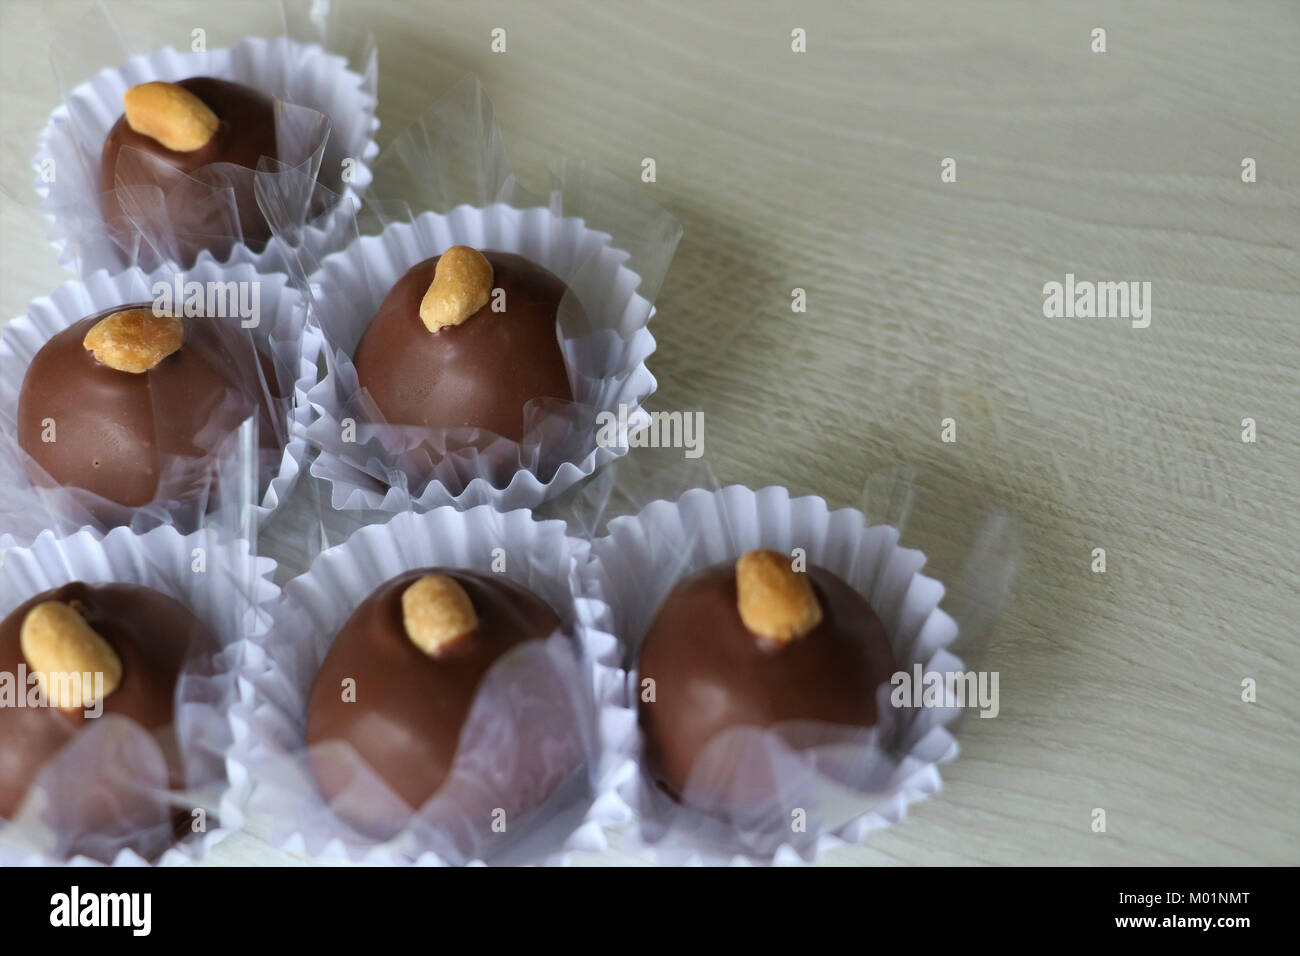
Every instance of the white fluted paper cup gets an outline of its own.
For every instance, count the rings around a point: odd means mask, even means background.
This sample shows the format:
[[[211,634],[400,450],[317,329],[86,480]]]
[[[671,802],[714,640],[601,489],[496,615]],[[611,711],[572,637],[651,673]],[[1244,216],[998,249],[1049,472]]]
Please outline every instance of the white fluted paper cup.
[[[155,282],[175,287],[177,272],[169,267],[146,272],[136,267],[113,275],[101,269],[82,280],[67,281],[49,295],[30,302],[25,314],[5,324],[0,342],[0,446],[0,479],[6,488],[7,501],[0,507],[0,531],[19,543],[32,540],[45,526],[44,520],[62,506],[50,500],[50,490],[34,487],[25,468],[25,455],[17,445],[17,417],[20,391],[29,363],[51,337],[87,316],[124,304],[155,300]],[[304,433],[313,415],[307,392],[316,384],[322,340],[319,331],[306,322],[307,303],[283,273],[260,274],[250,265],[221,266],[209,260],[179,274],[183,283],[257,283],[259,299],[258,324],[248,331],[273,359],[283,375],[293,375],[292,392],[280,402],[287,412],[278,464],[263,470],[261,491],[253,503],[253,518],[260,527],[292,491],[308,451]],[[78,509],[67,514],[74,528],[87,522]],[[223,320],[242,325],[241,318],[226,316]]]
[[[962,662],[946,650],[957,637],[957,623],[938,607],[944,587],[920,573],[925,555],[899,546],[897,530],[887,526],[868,527],[862,513],[852,509],[831,510],[819,496],[791,498],[785,488],[729,486],[715,492],[696,488],[675,501],[655,501],[636,514],[610,520],[607,535],[593,541],[590,561],[580,572],[578,611],[583,638],[594,659],[603,755],[590,822],[626,832],[632,848],[667,864],[810,860],[831,847],[860,841],[871,831],[900,821],[909,805],[940,790],[939,764],[956,756],[957,743],[947,727],[959,711],[948,706],[893,711],[888,682],[876,691],[881,728],[889,719],[893,733],[865,733],[845,747],[842,739],[830,748],[791,749],[774,733],[750,728],[745,739],[733,741],[746,757],[771,761],[772,777],[811,802],[806,832],[794,837],[788,816],[736,824],[673,801],[657,789],[645,771],[637,711],[639,680],[632,655],[630,669],[623,668],[625,648],[636,647],[670,589],[686,576],[760,547],[784,552],[803,547],[809,564],[827,568],[865,597],[882,620],[900,670],[959,672]],[[854,788],[863,781],[871,781],[869,793]]]
[[[321,553],[308,572],[288,583],[272,630],[247,650],[240,700],[230,713],[235,744],[231,754],[231,780],[254,785],[247,811],[250,821],[265,821],[273,845],[318,859],[381,865],[439,865],[491,861],[556,862],[569,850],[593,848],[582,825],[590,798],[591,770],[596,758],[594,714],[586,663],[575,639],[571,574],[586,558],[587,543],[567,536],[563,521],[536,521],[527,511],[500,512],[484,506],[465,511],[443,508],[420,514],[404,513],[383,524],[363,527],[342,544]],[[494,794],[503,794],[517,778],[508,769],[547,753],[546,771],[529,778],[548,798],[508,826],[508,835],[466,834],[482,828],[458,809],[440,805],[447,784],[396,833],[383,840],[356,831],[333,811],[316,786],[305,741],[307,705],[317,673],[340,628],[369,594],[398,574],[426,567],[446,567],[499,575],[533,591],[560,615],[563,633],[519,645],[494,664],[476,691],[450,777],[459,787],[491,780]],[[351,770],[374,807],[398,807],[398,798],[348,746]]]
[[[451,505],[462,509],[488,503],[500,510],[534,507],[560,494],[629,450],[626,442],[598,442],[596,420],[602,412],[626,422],[628,435],[651,421],[643,405],[658,385],[644,363],[656,346],[648,327],[654,307],[637,292],[641,279],[626,266],[627,255],[611,245],[610,235],[589,229],[581,218],[560,218],[547,209],[494,204],[481,208],[460,205],[446,215],[426,211],[410,222],[397,222],[325,259],[311,280],[314,316],[325,336],[328,368],[325,378],[308,395],[320,415],[307,434],[320,451],[311,472],[329,483],[334,508],[398,511]],[[471,447],[450,432],[376,422],[377,412],[359,397],[359,385],[351,357],[368,324],[392,286],[408,269],[456,244],[518,254],[550,270],[567,284],[587,319],[580,332],[560,324],[560,344],[570,371],[574,401],[560,404],[573,416],[545,415],[518,443],[498,437],[485,447]]]
[[[84,276],[102,268],[113,272],[132,264],[101,225],[99,171],[104,140],[122,112],[123,94],[132,86],[151,81],[175,81],[201,75],[240,83],[280,101],[320,113],[329,120],[328,136],[323,142],[320,182],[339,199],[328,213],[305,209],[312,222],[304,223],[298,240],[314,258],[340,246],[355,205],[373,180],[370,165],[378,154],[377,68],[373,54],[363,73],[350,69],[346,58],[320,45],[284,37],[247,37],[227,48],[185,53],[169,47],[132,57],[119,67],[104,69],[66,93],[64,102],[54,110],[41,134],[34,162],[36,189],[42,209],[51,225],[50,240],[58,251],[60,265]],[[284,271],[297,259],[282,239],[272,238],[259,253],[238,242],[222,260],[226,264],[249,262],[263,272]],[[195,262],[214,258],[205,250]]]
[[[246,541],[204,532],[182,535],[170,527],[160,527],[141,535],[117,528],[101,538],[86,530],[63,538],[44,532],[29,547],[8,549],[0,567],[0,618],[36,595],[74,581],[90,584],[125,583],[153,588],[184,605],[216,637],[220,650],[200,670],[193,661],[183,670],[177,686],[175,725],[190,784],[184,791],[149,791],[146,797],[180,808],[203,810],[204,829],[165,850],[152,863],[172,865],[204,859],[212,847],[241,826],[245,792],[230,782],[225,755],[232,741],[227,711],[238,692],[237,681],[245,638],[259,639],[270,625],[279,590],[269,579],[276,564],[269,558],[257,558]],[[117,780],[139,768],[145,769],[134,785],[145,794],[150,771],[156,771],[160,755],[153,740],[131,721],[106,715],[76,735],[46,766],[14,818],[0,823],[0,865],[78,864],[95,865],[103,861],[86,856],[52,857],[51,848],[69,836],[56,837],[43,821],[47,810],[59,807],[64,782],[83,784],[91,776]],[[100,846],[113,865],[145,865],[150,862],[129,846],[134,836],[123,834],[119,847]]]

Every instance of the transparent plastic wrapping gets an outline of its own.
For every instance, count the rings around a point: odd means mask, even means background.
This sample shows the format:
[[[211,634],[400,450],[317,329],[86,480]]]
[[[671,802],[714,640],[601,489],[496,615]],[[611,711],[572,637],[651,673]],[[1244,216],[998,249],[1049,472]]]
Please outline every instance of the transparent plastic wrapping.
[[[390,145],[375,164],[376,181],[367,198],[368,212],[353,225],[358,239],[342,251],[318,261],[304,248],[296,276],[312,296],[313,314],[326,339],[326,377],[309,395],[321,416],[307,434],[321,450],[312,472],[331,484],[334,508],[387,510],[490,503],[501,509],[532,507],[559,494],[628,450],[625,441],[599,441],[601,413],[624,417],[633,430],[649,421],[642,404],[657,386],[645,363],[655,344],[648,327],[656,295],[682,232],[678,224],[641,191],[581,162],[556,162],[547,197],[534,198],[518,186],[508,165],[492,110],[478,82],[463,80]],[[569,287],[558,306],[557,331],[574,400],[536,399],[525,404],[522,440],[516,441],[482,428],[425,428],[387,422],[360,381],[351,356],[392,284],[412,267],[456,244],[520,255],[550,270]],[[268,184],[263,203],[275,234],[293,238],[293,212],[305,182],[286,176]],[[272,189],[285,192],[278,203]]]
[[[385,523],[365,526],[320,553],[307,573],[287,583],[272,631],[249,647],[244,673],[247,692],[230,714],[237,742],[231,754],[232,775],[256,784],[248,810],[250,822],[265,823],[273,844],[317,858],[380,864],[461,864],[481,860],[496,862],[544,862],[574,843],[588,807],[596,758],[595,712],[585,662],[574,636],[573,573],[586,558],[586,543],[567,536],[562,521],[537,522],[527,511],[501,512],[482,506],[463,511],[447,508],[398,515]],[[398,576],[429,569],[480,576],[528,588],[558,615],[561,627],[548,637],[522,641],[494,661],[476,685],[446,780],[421,807],[412,807],[365,754],[333,734],[308,746],[308,702],[334,692],[316,683],[342,627],[376,591]],[[383,706],[376,704],[370,674],[345,671],[354,680],[355,701],[335,706],[366,707],[365,721],[385,728],[382,747],[397,746],[415,726],[391,716],[399,689],[382,682]],[[348,517],[325,509],[316,528],[322,545],[343,536]],[[495,619],[511,627],[516,612],[507,604]]]
[[[308,447],[301,435],[312,415],[305,393],[316,381],[320,336],[306,325],[306,303],[283,274],[261,275],[247,264],[223,268],[209,261],[185,272],[166,267],[147,273],[136,268],[114,275],[102,272],[64,284],[6,325],[0,345],[0,479],[7,490],[0,504],[0,536],[24,544],[48,528],[64,534],[88,526],[98,532],[123,525],[139,531],[166,524],[187,532],[206,526],[247,538],[278,507],[295,483]],[[89,319],[131,305],[183,316],[185,343],[156,369],[142,375],[109,371],[84,350],[84,327]]]
[[[955,587],[962,599],[940,609],[946,585],[922,574],[925,555],[900,545],[900,530],[911,503],[912,485],[906,472],[883,473],[867,482],[863,510],[833,509],[819,496],[793,497],[782,487],[705,486],[682,491],[684,480],[707,476],[707,466],[669,470],[644,468],[634,456],[601,475],[572,502],[578,523],[592,538],[591,560],[579,573],[579,619],[582,638],[593,661],[603,754],[591,819],[606,828],[629,828],[630,849],[647,851],[661,864],[810,860],[835,845],[860,841],[869,831],[901,820],[908,805],[939,791],[939,764],[956,756],[955,725],[962,711],[956,696],[894,698],[894,680],[877,688],[877,725],[865,730],[807,721],[734,729],[714,737],[696,761],[679,802],[656,785],[643,762],[643,738],[638,722],[640,641],[666,596],[682,578],[756,548],[805,551],[808,564],[826,568],[863,595],[883,622],[900,675],[974,675],[972,655],[995,621],[1015,570],[1015,533],[1006,517],[990,510]]]
[[[139,535],[119,528],[100,538],[85,530],[63,538],[45,532],[29,547],[7,549],[0,571],[0,675],[8,691],[0,699],[1,799],[15,807],[0,818],[0,865],[62,864],[176,864],[203,858],[211,847],[241,825],[245,790],[228,783],[224,759],[233,739],[227,712],[235,699],[243,639],[264,634],[279,592],[269,579],[275,563],[255,556],[251,543],[208,530],[184,536],[167,526]],[[86,600],[88,621],[102,620],[115,592],[119,616],[124,602],[131,610],[104,634],[124,661],[124,681],[98,704],[99,713],[70,719],[31,696],[35,682],[18,633],[28,611],[41,600]],[[151,729],[136,720],[143,699],[171,709],[164,721]],[[63,589],[73,581],[89,586],[89,592]],[[146,599],[122,586],[158,592]],[[146,698],[141,681],[156,689]],[[43,761],[31,758],[48,750]]]
[[[271,239],[258,203],[266,185],[286,176],[319,188],[297,189],[292,211],[282,207],[291,190],[272,186],[282,204],[279,215],[293,219],[292,240],[318,255],[337,246],[339,215],[346,219],[371,180],[369,165],[377,154],[377,52],[372,36],[345,30],[324,6],[286,0],[280,4],[282,34],[271,37],[243,37],[238,23],[203,15],[203,5],[177,2],[168,12],[185,26],[174,35],[194,47],[201,41],[190,33],[195,24],[204,24],[201,53],[167,47],[145,52],[131,49],[118,16],[99,3],[88,4],[83,16],[61,19],[51,59],[62,102],[37,138],[36,155],[23,157],[22,166],[35,172],[34,186],[63,265],[84,276],[99,269],[118,270],[135,264],[148,269],[167,261],[188,265],[210,257],[226,263],[250,262],[264,272],[285,270],[290,252],[281,240]],[[128,147],[119,154],[114,184],[103,184],[100,171],[106,135],[122,113],[122,96],[129,87],[154,80],[176,81],[201,75],[241,83],[273,99],[277,156],[261,158],[256,170],[216,162],[184,175],[158,158]],[[11,130],[9,151],[31,139]],[[5,190],[19,197],[31,188],[31,182]]]

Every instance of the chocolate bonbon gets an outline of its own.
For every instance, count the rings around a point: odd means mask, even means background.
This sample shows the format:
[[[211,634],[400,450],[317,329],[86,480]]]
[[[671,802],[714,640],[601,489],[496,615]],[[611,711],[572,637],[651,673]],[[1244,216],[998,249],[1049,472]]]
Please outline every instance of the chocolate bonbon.
[[[653,681],[654,695],[641,694],[638,720],[645,736],[648,767],[657,784],[677,798],[688,792],[688,780],[711,740],[726,731],[744,727],[766,728],[792,721],[814,721],[840,727],[872,728],[878,721],[876,691],[895,671],[894,657],[881,622],[866,600],[835,574],[816,566],[795,572],[790,556],[771,551],[751,551],[737,561],[712,566],[678,583],[665,599],[644,638],[639,653],[640,681]]]
[[[124,96],[124,112],[110,130],[103,146],[100,168],[101,205],[105,218],[125,234],[122,217],[138,211],[150,199],[131,199],[133,187],[159,187],[167,194],[182,174],[213,186],[231,186],[234,204],[233,211],[218,198],[202,202],[187,193],[184,201],[167,203],[168,227],[176,242],[175,253],[189,263],[205,248],[223,260],[237,239],[259,252],[271,234],[269,224],[258,206],[251,174],[226,175],[222,163],[256,171],[262,158],[277,159],[275,112],[273,100],[241,84],[209,77],[194,77],[174,83],[150,82],[130,88]]]
[[[527,641],[546,639],[560,630],[561,622],[549,605],[526,588],[499,576],[448,568],[426,568],[405,572],[380,586],[362,601],[339,631],[323,661],[308,699],[306,736],[313,773],[321,793],[356,829],[383,838],[399,829],[410,815],[449,784],[465,724],[486,674],[505,655]],[[356,786],[357,764],[338,760],[326,745],[346,744],[404,806],[358,805],[340,797]],[[523,749],[525,760],[503,769],[532,785],[546,777],[548,755]],[[493,806],[461,806],[464,817],[487,828]],[[460,789],[457,798],[472,790]]]
[[[149,303],[126,304],[85,318],[54,335],[33,357],[20,388],[17,429],[18,442],[41,470],[33,478],[89,492],[116,505],[134,509],[156,501],[186,501],[204,493],[218,445],[246,418],[258,411],[259,442],[264,453],[279,448],[273,409],[263,386],[275,388],[276,375],[269,360],[219,320],[154,315]]]
[[[557,276],[519,255],[453,246],[440,257],[430,258],[410,268],[388,292],[356,348],[354,358],[359,384],[366,389],[387,423],[430,428],[481,428],[516,441],[524,436],[526,422],[525,406],[534,399],[573,400],[569,377],[557,334],[557,313],[568,289]]]
[[[48,793],[45,820],[130,840],[134,830],[160,829],[170,834],[172,810],[164,800],[140,800],[138,787],[150,783],[164,789],[182,789],[187,780],[176,727],[176,696],[182,670],[207,673],[218,642],[187,608],[163,593],[131,583],[91,584],[72,582],[29,598],[0,622],[0,673],[12,676],[16,697],[0,709],[0,817],[8,819],[16,813],[46,765],[95,721],[109,715],[130,720],[155,740],[163,778],[147,782],[113,771],[61,776],[79,781],[76,791]],[[60,837],[93,836],[82,831]]]

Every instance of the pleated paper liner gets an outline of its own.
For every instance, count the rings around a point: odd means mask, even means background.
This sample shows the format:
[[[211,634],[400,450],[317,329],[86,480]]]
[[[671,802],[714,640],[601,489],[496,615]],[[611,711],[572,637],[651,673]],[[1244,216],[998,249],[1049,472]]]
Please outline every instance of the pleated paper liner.
[[[273,845],[319,859],[390,865],[552,861],[580,842],[596,755],[595,713],[583,654],[575,640],[571,575],[586,556],[586,543],[568,536],[562,521],[537,522],[527,511],[498,512],[483,505],[464,512],[445,507],[421,514],[406,513],[356,531],[343,543],[320,553],[308,572],[288,583],[273,630],[250,648],[244,671],[248,692],[231,712],[236,741],[231,760],[234,777],[255,783],[248,816],[267,822]],[[442,566],[501,576],[533,591],[558,613],[565,633],[523,643],[495,662],[477,689],[448,782],[422,807],[413,813],[349,745],[339,742],[306,747],[306,705],[322,661],[345,621],[372,590],[407,570]],[[351,777],[351,786],[331,804],[320,794],[309,761],[322,760]],[[385,821],[399,817],[400,830],[385,838],[362,833],[345,821],[376,814]],[[492,832],[474,809],[486,806],[510,807],[505,833]]]
[[[819,497],[792,497],[784,488],[730,486],[716,490],[695,488],[675,499],[648,502],[639,512],[610,519],[607,534],[592,541],[591,560],[582,572],[578,607],[584,642],[593,651],[604,759],[591,821],[627,834],[626,848],[647,853],[662,864],[813,860],[830,848],[862,840],[868,832],[900,821],[909,805],[939,792],[939,765],[958,753],[951,726],[960,711],[954,706],[894,708],[888,683],[877,689],[877,726],[861,731],[805,723],[728,732],[699,758],[680,804],[659,790],[646,771],[637,711],[639,684],[635,664],[638,643],[668,592],[684,577],[753,549],[804,549],[808,562],[837,574],[867,600],[883,622],[900,672],[962,673],[967,665],[950,651],[958,637],[958,623],[939,607],[945,587],[920,572],[926,560],[922,552],[900,546],[896,527],[869,524],[860,510],[831,508]],[[740,813],[717,814],[695,809],[724,799],[746,780],[777,781]],[[802,811],[800,828],[792,826],[792,807]]]
[[[209,261],[184,272],[165,266],[150,273],[135,268],[112,275],[104,271],[62,284],[50,295],[33,301],[25,314],[7,322],[0,345],[0,472],[7,490],[0,508],[0,532],[20,542],[31,540],[44,528],[74,530],[87,524],[101,531],[114,524],[131,525],[139,529],[156,525],[201,521],[237,533],[263,524],[284,500],[297,480],[308,448],[303,434],[313,415],[306,394],[316,383],[321,334],[306,323],[306,304],[284,274],[261,275],[249,263],[226,268]],[[208,446],[210,472],[232,489],[242,483],[248,471],[250,514],[191,514],[202,502],[189,506],[162,501],[141,509],[128,509],[86,492],[56,488],[53,481],[33,482],[35,464],[17,443],[19,393],[31,360],[53,335],[86,317],[123,304],[155,301],[159,282],[173,290],[179,278],[184,296],[185,283],[200,283],[203,289],[233,283],[258,289],[256,326],[236,332],[235,342],[254,345],[270,358],[288,394],[273,397],[251,358],[228,371],[284,418],[276,422],[278,451],[259,455],[254,448],[246,466],[232,440],[217,435]],[[213,317],[234,329],[245,323],[239,316]],[[232,493],[230,509],[240,508]],[[188,458],[176,468],[194,466]],[[169,409],[157,408],[156,414],[166,415]]]
[[[0,861],[5,865],[75,864],[174,865],[204,859],[212,847],[241,826],[246,790],[228,779],[225,760],[233,739],[228,712],[238,693],[237,682],[244,640],[265,634],[279,590],[269,581],[275,562],[254,556],[249,542],[203,531],[183,536],[168,526],[140,535],[118,528],[101,538],[85,530],[63,538],[45,532],[29,547],[8,549],[0,575],[0,617],[32,597],[69,582],[135,584],[155,589],[184,605],[217,640],[219,652],[189,659],[176,689],[175,725],[186,776],[184,789],[169,790],[158,742],[131,720],[110,714],[94,719],[45,765],[14,818],[0,822]],[[88,808],[79,795],[105,792],[117,794],[117,828],[110,837],[94,826],[106,807],[100,803]],[[171,822],[152,819],[168,811],[184,815],[190,830],[176,843]]]
[[[342,227],[372,180],[370,164],[377,155],[376,68],[372,42],[362,73],[350,68],[346,58],[316,43],[281,37],[247,37],[226,48],[194,53],[167,48],[127,58],[68,90],[38,139],[35,187],[62,265],[84,276],[102,268],[113,272],[130,265],[154,266],[163,260],[192,264],[179,252],[197,240],[173,232],[166,210],[167,197],[161,191],[136,188],[119,194],[130,222],[109,227],[101,212],[100,162],[105,137],[122,112],[122,96],[129,87],[154,80],[175,81],[200,75],[238,82],[277,100],[277,158],[260,173],[220,163],[208,168],[211,186],[194,176],[178,176],[169,189],[172,204],[203,207],[218,259],[226,264],[249,262],[263,272],[284,271],[293,252],[282,239],[248,244],[224,182],[264,180],[286,173],[286,164],[318,181],[326,190],[300,192],[292,242],[319,256],[342,245]],[[93,17],[66,29],[113,35],[112,26]],[[337,197],[330,211],[321,211],[322,196]]]

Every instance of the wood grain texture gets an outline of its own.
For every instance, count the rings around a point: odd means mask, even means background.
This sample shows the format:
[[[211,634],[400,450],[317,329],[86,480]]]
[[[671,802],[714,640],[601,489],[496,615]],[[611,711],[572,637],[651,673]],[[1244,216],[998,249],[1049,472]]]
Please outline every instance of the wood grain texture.
[[[964,722],[961,758],[944,770],[945,790],[899,826],[823,858],[824,864],[1069,863],[1300,863],[1297,622],[1300,618],[1300,427],[1300,174],[1299,5],[1288,1],[901,3],[554,3],[404,4],[355,1],[347,8],[376,32],[384,144],[463,73],[478,74],[494,102],[513,164],[526,185],[542,186],[546,161],[559,154],[588,158],[635,183],[644,157],[655,158],[659,181],[644,187],[681,220],[686,233],[657,305],[656,407],[705,409],[709,457],[720,478],[855,502],[869,474],[900,464],[916,471],[919,492],[904,535],[941,581],[957,573],[983,510],[1002,506],[1018,518],[1024,560],[983,666],[1001,672],[1001,716]],[[0,6],[4,128],[38,128],[56,96],[29,80],[49,74],[35,4]],[[0,311],[8,317],[64,279],[31,211],[6,201],[0,219]],[[1123,319],[1044,319],[1042,285],[1071,273],[1090,279],[1152,282],[1152,325],[1135,330]],[[140,48],[184,40],[189,28],[144,3],[130,5]],[[258,839],[263,823],[216,849],[212,863],[296,862]],[[290,515],[267,545],[291,566],[305,551]],[[226,0],[212,9],[257,24],[262,5]],[[489,53],[489,30],[507,28],[508,53]],[[791,314],[791,288],[807,289],[808,313]],[[808,53],[790,52],[791,28],[807,30]],[[1107,809],[1108,833],[1090,831],[1091,808]],[[1108,53],[1089,51],[1092,28],[1106,28]],[[1106,548],[1108,573],[1090,572],[1092,548]],[[1258,421],[1258,443],[1240,441],[1242,418]],[[1240,701],[1242,678],[1258,681],[1258,703]],[[1241,182],[1242,157],[1257,160],[1258,183]],[[942,418],[957,419],[958,442],[940,441]],[[942,158],[957,159],[957,182],[940,182]],[[591,863],[637,863],[616,847]]]

